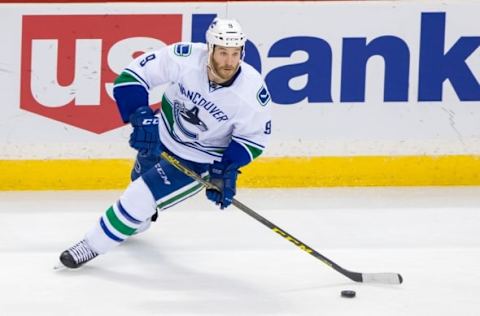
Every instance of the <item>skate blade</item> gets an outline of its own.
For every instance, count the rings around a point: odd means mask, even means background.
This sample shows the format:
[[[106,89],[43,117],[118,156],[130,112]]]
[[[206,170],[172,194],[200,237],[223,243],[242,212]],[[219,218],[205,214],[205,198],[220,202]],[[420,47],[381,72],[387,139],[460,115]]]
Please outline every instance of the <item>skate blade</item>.
[[[58,271],[63,270],[68,268],[59,261],[53,268],[53,270]]]

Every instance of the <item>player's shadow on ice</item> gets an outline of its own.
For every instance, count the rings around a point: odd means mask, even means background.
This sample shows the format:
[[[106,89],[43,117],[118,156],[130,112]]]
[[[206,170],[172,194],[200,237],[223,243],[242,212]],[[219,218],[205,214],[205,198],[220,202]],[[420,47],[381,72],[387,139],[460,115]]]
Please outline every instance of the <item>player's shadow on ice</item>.
[[[234,275],[230,278],[224,274],[189,267],[180,263],[181,259],[175,257],[175,252],[162,253],[159,244],[139,238],[131,238],[105,256],[101,255],[77,270],[64,270],[61,274],[68,274],[76,277],[85,276],[110,282],[126,287],[131,288],[133,294],[138,287],[142,290],[152,290],[160,293],[155,300],[142,299],[138,308],[148,311],[158,308],[159,304],[171,313],[173,308],[177,312],[182,313],[195,311],[195,314],[242,315],[248,315],[254,307],[255,313],[277,313],[289,311],[288,303],[273,291],[258,288],[255,284]]]

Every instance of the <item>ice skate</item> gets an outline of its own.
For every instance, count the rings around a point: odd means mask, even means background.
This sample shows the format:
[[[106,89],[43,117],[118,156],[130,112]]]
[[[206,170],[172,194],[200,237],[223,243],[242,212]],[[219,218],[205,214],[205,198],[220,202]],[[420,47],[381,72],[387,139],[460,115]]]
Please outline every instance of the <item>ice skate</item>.
[[[62,252],[60,256],[60,261],[64,266],[72,269],[77,268],[99,255],[91,249],[84,239],[78,243],[70,248]]]

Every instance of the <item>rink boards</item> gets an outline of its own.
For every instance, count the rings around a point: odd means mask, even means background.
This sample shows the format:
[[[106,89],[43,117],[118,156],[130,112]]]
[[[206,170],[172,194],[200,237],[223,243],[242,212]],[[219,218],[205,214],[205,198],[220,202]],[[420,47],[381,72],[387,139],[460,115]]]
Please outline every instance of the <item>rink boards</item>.
[[[242,187],[277,187],[387,185],[461,185],[480,184],[480,84],[480,36],[476,14],[480,9],[480,4],[475,1],[428,1],[240,2],[216,2],[174,3],[0,4],[0,38],[8,47],[0,52],[0,85],[2,93],[2,114],[0,121],[0,189],[86,189],[121,188],[126,185],[134,153],[128,146],[129,127],[122,124],[111,97],[112,81],[134,54],[179,41],[204,41],[204,28],[217,15],[234,17],[241,22],[249,38],[246,61],[260,71],[268,86],[272,97],[273,125],[272,141],[263,157],[244,170],[239,182]],[[151,104],[159,103],[162,87],[151,94]]]

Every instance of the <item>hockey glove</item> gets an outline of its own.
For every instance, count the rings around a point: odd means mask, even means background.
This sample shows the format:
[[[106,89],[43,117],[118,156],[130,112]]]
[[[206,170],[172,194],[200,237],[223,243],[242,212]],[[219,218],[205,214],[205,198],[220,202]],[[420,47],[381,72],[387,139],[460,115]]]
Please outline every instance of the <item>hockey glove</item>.
[[[131,133],[129,143],[131,147],[143,154],[148,154],[158,156],[161,154],[162,148],[160,140],[158,126],[159,122],[157,118],[149,107],[145,106],[139,108],[130,116],[129,120],[133,128],[133,132]]]
[[[217,187],[220,191],[213,189],[207,189],[206,194],[207,198],[212,201],[222,209],[226,208],[231,204],[234,197],[236,193],[236,182],[239,171],[235,164],[228,164],[221,162],[215,162],[209,167],[210,178],[210,182]]]

